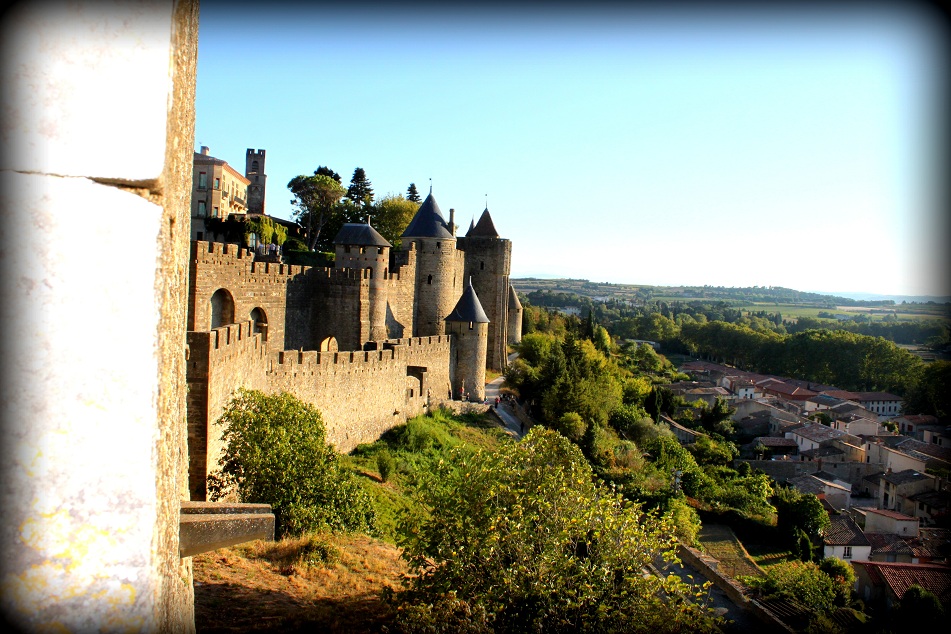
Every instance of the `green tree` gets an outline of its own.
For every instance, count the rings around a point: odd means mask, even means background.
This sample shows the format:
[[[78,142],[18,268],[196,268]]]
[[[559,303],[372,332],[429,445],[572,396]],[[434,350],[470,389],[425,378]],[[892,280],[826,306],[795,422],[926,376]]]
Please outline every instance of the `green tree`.
[[[575,443],[579,443],[585,435],[588,427],[580,415],[574,412],[567,412],[560,417],[556,425],[556,429],[563,435]]]
[[[905,591],[900,600],[895,620],[896,624],[900,624],[900,629],[905,631],[928,632],[941,631],[945,616],[945,610],[937,596],[931,592],[917,585],[912,585]]]
[[[330,168],[326,166],[320,166],[314,171],[314,175],[323,175],[332,178],[336,183],[341,184],[341,176]]]
[[[421,198],[414,183],[410,183],[409,187],[407,189],[407,194],[406,199],[412,202],[417,203],[421,203]]]
[[[418,575],[407,578],[408,589],[396,597],[409,617],[399,623],[414,631],[413,606],[435,606],[448,597],[462,602],[478,614],[489,614],[494,632],[563,631],[712,631],[719,623],[704,599],[706,588],[696,594],[675,576],[644,574],[652,562],[672,560],[675,544],[669,519],[647,514],[598,482],[578,448],[560,434],[538,427],[519,443],[504,444],[497,451],[472,454],[456,451],[417,492],[430,513],[421,523],[404,523],[403,555]]]
[[[823,558],[819,563],[819,568],[833,580],[836,594],[835,603],[838,606],[844,607],[849,605],[851,599],[856,577],[853,566],[840,559],[833,557]]]
[[[335,204],[345,193],[343,187],[330,176],[316,173],[312,176],[298,175],[287,184],[294,197],[291,201],[294,217],[307,230],[308,249],[313,250],[321,236],[321,232],[333,216]]]
[[[401,237],[403,232],[409,224],[419,208],[419,203],[407,199],[400,195],[388,195],[379,200],[372,208],[373,218],[372,223],[375,229],[388,241],[392,244],[394,249],[398,249],[401,244]]]
[[[354,171],[351,181],[346,193],[347,198],[355,204],[365,209],[371,205],[373,201],[374,195],[371,183],[367,178],[364,168],[357,167]]]
[[[937,360],[924,367],[918,380],[908,395],[905,402],[905,409],[908,413],[929,414],[942,418],[951,417],[951,361]]]
[[[768,567],[763,577],[743,577],[743,581],[763,598],[784,597],[795,599],[804,604],[809,606],[819,615],[829,614],[834,608],[836,592],[832,578],[822,572],[816,564],[811,562],[793,561],[779,563]]]
[[[780,487],[775,490],[772,500],[777,512],[777,527],[784,531],[791,536],[795,535],[795,528],[802,529],[810,539],[816,540],[820,539],[825,529],[830,523],[829,517],[818,498],[813,494],[802,493],[793,488]]]
[[[367,531],[373,528],[375,516],[369,497],[349,473],[339,467],[336,451],[325,441],[325,428],[318,410],[287,393],[268,395],[257,391],[240,389],[216,424],[223,426],[224,451],[217,470],[208,477],[208,488],[212,499],[219,499],[235,492],[242,502],[271,504],[276,520],[276,532],[280,535],[297,535],[318,529]]]

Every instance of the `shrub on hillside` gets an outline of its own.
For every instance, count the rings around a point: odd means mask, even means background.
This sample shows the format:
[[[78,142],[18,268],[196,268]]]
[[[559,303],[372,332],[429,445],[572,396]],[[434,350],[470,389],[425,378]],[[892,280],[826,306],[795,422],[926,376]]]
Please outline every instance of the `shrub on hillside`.
[[[371,530],[374,523],[374,512],[367,493],[358,485],[350,473],[340,468],[336,451],[325,441],[325,427],[318,410],[287,393],[268,395],[257,391],[240,389],[217,423],[224,426],[223,436],[224,448],[219,469],[208,477],[208,489],[212,499],[220,499],[234,492],[242,502],[266,503],[271,505],[276,519],[276,533],[281,536],[296,535],[315,530]]]
[[[452,451],[417,493],[429,512],[423,520],[402,524],[404,556],[419,574],[404,579],[408,588],[394,597],[399,606],[396,627],[406,631],[420,631],[414,620],[422,609],[428,621],[438,624],[470,613],[484,616],[495,632],[564,631],[694,631],[713,630],[720,621],[705,603],[706,588],[696,594],[675,576],[644,574],[651,562],[672,559],[675,544],[669,519],[642,512],[639,505],[625,502],[615,491],[598,483],[579,448],[557,432],[536,426],[521,442],[502,444],[494,453]],[[438,613],[444,604],[447,614]]]
[[[581,442],[588,427],[580,415],[574,412],[567,412],[560,417],[556,425],[556,429],[564,436],[576,443]]]
[[[741,580],[747,585],[757,591],[758,595],[764,598],[784,597],[794,599],[810,607],[819,615],[831,613],[834,608],[836,593],[835,583],[831,577],[820,570],[819,566],[811,562],[791,561],[776,564],[768,567],[763,577],[745,577]]]

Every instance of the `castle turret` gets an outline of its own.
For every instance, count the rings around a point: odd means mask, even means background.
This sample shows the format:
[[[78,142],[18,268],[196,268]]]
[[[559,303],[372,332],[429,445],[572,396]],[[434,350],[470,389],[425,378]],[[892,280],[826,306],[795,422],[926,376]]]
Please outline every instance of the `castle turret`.
[[[469,394],[470,400],[481,401],[485,399],[485,384],[487,339],[489,320],[470,281],[464,292],[452,311],[445,319],[446,333],[451,336],[450,366],[450,379],[453,397],[458,398],[460,393]]]
[[[335,268],[343,269],[367,270],[369,289],[369,305],[367,313],[367,323],[361,323],[360,329],[362,342],[387,340],[386,315],[387,298],[386,281],[388,273],[390,243],[386,240],[369,224],[357,223],[345,223],[334,239],[335,246]]]
[[[509,289],[508,312],[508,333],[507,342],[510,344],[518,344],[521,340],[522,329],[523,309],[514,287],[510,284]]]
[[[453,308],[454,303],[461,293],[464,255],[456,250],[456,240],[449,225],[443,218],[433,196],[429,194],[402,235],[402,249],[409,249],[413,244],[416,251],[416,262],[414,336],[435,336],[443,333],[443,321]]]
[[[488,332],[487,368],[502,371],[507,366],[507,354],[510,287],[509,279],[511,256],[511,240],[500,238],[487,207],[478,222],[471,226],[465,237],[459,239],[460,248],[465,251],[465,279],[471,278],[474,287],[491,322]]]
[[[250,182],[247,189],[248,200],[247,201],[247,206],[249,213],[254,213],[265,214],[265,209],[266,176],[265,171],[265,157],[266,151],[262,149],[255,150],[249,147],[246,152],[246,167],[245,176]]]

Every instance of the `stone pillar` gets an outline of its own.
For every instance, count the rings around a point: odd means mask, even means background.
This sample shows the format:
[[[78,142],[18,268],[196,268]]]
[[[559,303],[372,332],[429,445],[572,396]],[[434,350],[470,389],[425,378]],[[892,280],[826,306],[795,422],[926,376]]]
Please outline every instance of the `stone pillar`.
[[[5,363],[0,389],[4,441],[0,453],[0,506],[4,514],[0,552],[3,617],[19,630],[194,632],[191,559],[179,557],[179,506],[187,496],[187,453],[185,395],[185,321],[198,19],[198,3],[189,0],[107,4],[79,1],[70,3],[20,3],[6,13],[2,25],[0,121],[6,151],[0,159],[0,242],[4,247],[0,310],[5,329],[0,346]]]

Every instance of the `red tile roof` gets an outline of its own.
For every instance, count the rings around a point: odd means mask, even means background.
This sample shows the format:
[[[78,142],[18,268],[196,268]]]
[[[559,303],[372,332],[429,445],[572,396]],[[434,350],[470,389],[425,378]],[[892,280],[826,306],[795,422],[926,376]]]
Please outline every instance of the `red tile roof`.
[[[947,604],[951,598],[951,567],[932,564],[889,563],[854,561],[852,566],[863,566],[874,584],[884,584],[896,598],[900,599],[911,585],[918,585],[936,595],[942,603]]]
[[[916,521],[917,518],[892,510],[878,509],[867,509],[867,513],[874,513],[897,520]]]

